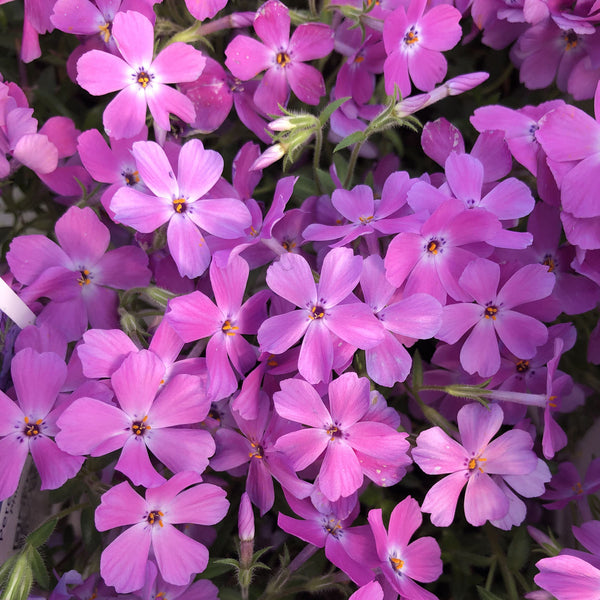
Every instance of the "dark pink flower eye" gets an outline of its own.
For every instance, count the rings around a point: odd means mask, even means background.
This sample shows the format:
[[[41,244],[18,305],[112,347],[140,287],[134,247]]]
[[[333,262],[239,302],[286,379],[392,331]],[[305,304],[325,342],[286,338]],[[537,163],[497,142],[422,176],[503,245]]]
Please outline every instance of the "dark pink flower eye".
[[[159,510],[156,511],[152,511],[148,514],[147,519],[148,523],[152,524],[153,526],[156,522],[157,523],[162,527],[164,526],[162,521],[162,517],[165,516],[163,512]]]
[[[153,76],[143,69],[141,69],[136,75],[136,80],[139,85],[144,88],[146,88],[153,78]]]
[[[311,310],[309,316],[310,319],[314,320],[323,318],[325,313],[324,314],[324,309],[323,307],[318,305],[314,305]]]
[[[291,62],[291,58],[290,57],[286,52],[279,52],[276,57],[277,64],[282,67],[284,67]]]
[[[146,416],[140,421],[136,421],[132,423],[131,429],[136,436],[142,436],[146,430],[150,430],[152,426],[146,425],[145,421],[149,418]]]
[[[44,419],[38,419],[35,423],[31,423],[29,417],[24,417],[25,424],[25,428],[24,426],[23,433],[28,437],[34,437],[40,434],[40,426],[43,420]]]

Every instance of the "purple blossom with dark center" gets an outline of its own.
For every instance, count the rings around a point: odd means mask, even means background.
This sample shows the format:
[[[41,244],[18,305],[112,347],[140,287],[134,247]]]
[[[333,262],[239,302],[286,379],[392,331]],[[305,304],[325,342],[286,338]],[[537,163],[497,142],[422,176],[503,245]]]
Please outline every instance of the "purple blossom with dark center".
[[[518,310],[520,305],[542,299],[548,296],[553,289],[555,278],[545,265],[527,265],[514,273],[498,291],[500,276],[500,267],[495,263],[486,259],[476,259],[467,266],[459,280],[459,286],[476,301],[472,303],[459,303],[445,306],[443,310],[442,326],[436,337],[451,344],[456,343],[468,330],[473,329],[462,345],[460,353],[460,363],[468,373],[476,373],[485,378],[495,374],[500,367],[499,338],[514,355],[527,359],[535,355],[536,348],[547,341],[548,333],[546,327],[538,320]]]
[[[333,31],[325,23],[306,23],[299,26],[290,37],[290,17],[288,8],[278,0],[269,0],[258,9],[254,22],[254,28],[262,43],[247,36],[238,36],[231,41],[225,51],[227,58],[225,63],[234,76],[244,81],[251,79],[263,70],[267,71],[254,95],[254,102],[265,113],[276,114],[280,112],[279,105],[286,106],[289,87],[301,101],[315,106],[326,92],[323,77],[317,69],[303,63],[326,56],[333,50]]]
[[[313,386],[301,379],[289,379],[281,382],[281,391],[275,393],[273,399],[276,411],[282,417],[309,427],[281,436],[274,447],[289,458],[295,470],[300,471],[312,464],[323,454],[318,480],[319,489],[328,500],[334,501],[352,494],[361,486],[364,474],[379,485],[386,487],[395,484],[403,477],[410,460],[406,454],[409,446],[406,440],[407,434],[398,432],[382,422],[364,420],[370,404],[369,381],[351,372],[342,375],[328,385],[329,409]]]
[[[264,321],[258,330],[258,340],[262,351],[278,354],[282,353],[303,337],[298,364],[299,373],[311,383],[329,381],[334,360],[334,335],[353,347],[368,348],[376,345],[384,338],[384,331],[368,306],[358,301],[346,301],[358,282],[362,269],[362,259],[347,248],[336,248],[328,253],[323,262],[319,284],[316,286],[310,266],[302,256],[291,253],[282,255],[278,261],[270,266],[267,272],[267,283],[274,292],[301,309],[270,317]]]

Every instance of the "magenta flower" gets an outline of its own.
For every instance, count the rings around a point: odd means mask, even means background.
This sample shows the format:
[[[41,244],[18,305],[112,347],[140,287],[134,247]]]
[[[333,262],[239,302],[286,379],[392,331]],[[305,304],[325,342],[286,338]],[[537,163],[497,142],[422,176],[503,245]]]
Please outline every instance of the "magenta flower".
[[[140,13],[131,11],[117,13],[112,24],[112,35],[123,58],[98,50],[87,52],[77,61],[77,82],[92,95],[101,95],[121,90],[105,109],[103,119],[104,127],[108,135],[116,139],[136,136],[145,124],[147,106],[160,129],[170,130],[169,113],[173,113],[188,123],[194,120],[195,110],[191,101],[183,94],[166,84],[192,81],[198,78],[204,67],[205,59],[201,52],[184,43],[176,42],[168,46],[153,59],[154,33],[152,23]]]
[[[20,236],[13,240],[7,258],[11,271],[20,282],[28,286],[21,293],[22,299],[28,303],[42,297],[50,298],[51,302],[45,306],[38,318],[38,324],[46,322],[66,335],[69,341],[79,339],[89,323],[96,328],[115,328],[118,324],[118,295],[113,288],[122,289],[148,285],[151,273],[147,267],[148,261],[146,254],[138,247],[125,246],[106,252],[110,241],[109,230],[98,218],[91,208],[71,207],[56,223],[55,230],[60,246],[41,235]]]
[[[451,439],[440,427],[433,427],[422,432],[417,439],[417,446],[412,453],[413,458],[422,470],[430,475],[451,474],[430,487],[423,503],[423,511],[431,514],[431,522],[438,527],[449,526],[453,521],[459,494],[466,484],[464,509],[467,521],[477,527],[488,521],[502,520],[509,512],[513,493],[507,494],[502,479],[512,485],[511,477],[527,475],[531,480],[530,487],[538,487],[534,474],[538,468],[538,458],[532,450],[533,440],[527,432],[514,428],[491,441],[503,423],[503,411],[498,405],[492,404],[487,408],[473,402],[460,409],[457,417],[461,443]],[[549,472],[539,474],[549,480]],[[517,487],[521,488],[525,482],[518,480]]]
[[[407,434],[398,432],[382,422],[364,420],[370,405],[369,382],[367,378],[360,378],[354,373],[345,373],[328,385],[329,410],[317,392],[309,383],[299,379],[289,379],[281,382],[281,391],[275,393],[273,399],[276,411],[285,419],[304,424],[309,427],[281,436],[274,447],[288,456],[295,470],[300,471],[313,463],[324,453],[318,479],[319,489],[330,502],[351,495],[362,485],[364,475],[383,487],[395,484],[403,477],[410,460],[406,453],[408,449]]]
[[[452,6],[445,4],[437,5],[425,12],[427,0],[418,0],[410,3],[407,12],[403,6],[399,7],[385,19],[383,31],[384,46],[388,56],[384,64],[385,88],[387,94],[392,95],[394,91],[394,84],[398,85],[402,96],[409,96],[411,89],[411,80],[418,89],[429,91],[446,76],[447,64],[442,52],[453,48],[461,38],[462,32],[459,22],[461,18],[460,12]]]
[[[0,391],[0,477],[0,502],[15,493],[27,457],[30,452],[41,478],[41,490],[60,488],[68,479],[75,476],[83,463],[83,458],[72,456],[60,449],[50,437],[57,433],[56,420],[62,409],[54,405],[67,376],[67,367],[58,355],[49,352],[39,353],[27,347],[17,353],[12,360],[11,371],[17,399],[17,403]]]
[[[347,248],[336,248],[328,253],[323,262],[319,284],[316,285],[309,264],[302,256],[291,253],[282,255],[278,261],[270,266],[267,272],[267,284],[277,294],[301,309],[274,316],[263,322],[258,331],[258,340],[262,351],[278,354],[284,352],[304,336],[298,363],[299,372],[310,384],[329,380],[334,359],[333,335],[354,347],[369,348],[381,342],[385,333],[369,307],[362,303],[354,301],[344,303],[358,283],[362,269],[362,259]]]
[[[201,230],[228,239],[240,237],[251,222],[250,213],[240,200],[233,198],[202,198],[218,181],[223,169],[223,159],[216,151],[205,150],[200,140],[193,139],[183,145],[179,153],[177,175],[175,175],[164,150],[155,142],[135,142],[132,151],[142,180],[154,195],[145,194],[131,187],[122,187],[116,192],[110,205],[116,220],[143,233],[151,233],[167,222],[167,244],[181,276],[196,277],[202,274],[209,265],[211,254]]]
[[[257,106],[266,113],[276,114],[280,112],[279,107],[287,104],[289,87],[303,103],[317,105],[325,92],[325,86],[322,74],[314,67],[303,63],[326,56],[333,50],[333,31],[324,23],[307,23],[300,25],[290,37],[290,17],[288,8],[277,0],[269,0],[258,9],[254,22],[254,28],[262,43],[247,36],[237,36],[228,46],[225,52],[227,59],[225,63],[235,77],[245,81],[251,79],[263,70],[267,70],[253,98]]]
[[[535,264],[525,266],[514,273],[498,291],[500,279],[500,267],[495,263],[486,259],[476,259],[467,266],[459,280],[460,287],[474,299],[475,303],[461,303],[445,306],[443,310],[442,326],[437,335],[440,340],[454,345],[469,329],[474,328],[466,339],[460,351],[461,366],[469,373],[478,373],[483,377],[490,377],[500,369],[500,355],[498,345],[498,338],[504,343],[508,350],[521,359],[529,359],[535,355],[536,347],[546,342],[548,335],[547,328],[538,320],[518,310],[520,306],[547,297],[552,291],[556,279],[545,265]]]
[[[391,514],[388,531],[386,531],[383,522],[381,509],[373,509],[369,511],[368,520],[375,538],[378,562],[389,586],[403,598],[413,598],[421,600],[437,600],[436,596],[419,586],[415,581],[427,583],[434,581],[441,575],[443,567],[440,548],[435,539],[431,537],[422,537],[410,543],[408,542],[422,522],[422,515],[417,501],[408,496],[394,508]]]
[[[191,576],[204,570],[208,561],[208,551],[204,545],[186,536],[175,525],[189,523],[204,525],[211,525],[221,521],[227,512],[229,504],[222,489],[214,485],[203,483],[195,486],[201,479],[196,473],[184,472],[175,475],[163,485],[147,490],[145,499],[138,495],[126,481],[104,493],[95,514],[95,526],[101,532],[117,527],[131,526],[118,536],[102,553],[100,565],[101,574],[106,584],[114,586],[118,593],[127,593],[141,589],[145,582],[146,565],[149,553],[152,549],[161,576],[166,582],[176,585],[188,585]]]
[[[208,374],[208,396],[211,401],[216,401],[231,395],[238,387],[237,377],[230,363],[240,375],[244,375],[256,364],[257,350],[241,334],[253,335],[257,333],[259,325],[266,318],[266,303],[269,293],[265,290],[257,293],[242,304],[243,297],[249,273],[249,266],[240,256],[232,256],[228,264],[221,268],[214,260],[210,266],[210,279],[216,300],[216,304],[200,291],[170,300],[167,316],[168,321],[184,342],[196,341],[210,336],[206,350],[206,358]]]
[[[61,430],[56,437],[59,447],[70,454],[100,456],[123,448],[115,468],[130,478],[134,485],[157,486],[165,481],[152,464],[148,455],[148,448],[171,472],[192,471],[200,473],[208,466],[208,459],[214,452],[215,447],[211,435],[205,430],[177,427],[198,423],[208,415],[210,404],[197,377],[183,374],[173,377],[161,388],[165,373],[164,363],[150,351],[143,350],[128,355],[110,378],[119,406],[86,397],[76,400],[63,413],[56,424]],[[81,428],[82,419],[94,422],[94,428]]]

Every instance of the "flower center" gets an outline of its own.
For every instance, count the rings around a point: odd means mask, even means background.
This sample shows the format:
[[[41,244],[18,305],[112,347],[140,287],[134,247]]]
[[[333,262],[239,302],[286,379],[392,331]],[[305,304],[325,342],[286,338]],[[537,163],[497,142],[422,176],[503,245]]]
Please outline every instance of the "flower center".
[[[573,491],[578,495],[582,495],[584,492],[582,485],[580,482],[577,482],[576,484],[572,486]]]
[[[414,44],[419,42],[418,32],[413,25],[408,32],[405,35],[403,39],[404,44],[410,46]]]
[[[162,527],[163,527],[163,523],[161,518],[165,515],[164,514],[161,510],[150,511],[147,517],[147,522],[151,525],[155,525],[155,523],[157,523]]]
[[[335,438],[340,438],[344,435],[343,434],[341,430],[337,425],[333,424],[332,424],[327,428],[327,433],[330,437],[330,441],[334,441]]]
[[[334,518],[330,518],[324,525],[324,529],[331,535],[335,538],[339,537],[342,531],[342,526],[339,520]]]
[[[432,254],[437,255],[439,246],[439,241],[434,239],[429,242],[427,246],[427,251]]]
[[[529,361],[527,360],[520,360],[516,365],[516,369],[518,373],[524,373],[528,371],[529,369]]]
[[[106,44],[107,42],[108,44],[111,34],[111,24],[112,23],[108,22],[106,23],[98,26],[100,32],[100,36]]]
[[[154,76],[146,71],[143,67],[136,73],[135,78],[136,82],[144,89],[149,85]]]
[[[359,220],[361,224],[365,225],[372,221],[374,218],[374,216],[372,214],[371,216],[365,217],[359,217]]]
[[[482,468],[479,464],[480,462],[484,462],[488,459],[481,457],[473,457],[468,461],[468,465],[467,466],[469,471],[472,472],[476,470],[474,469],[478,469],[482,474],[484,472]]]
[[[264,451],[263,447],[259,444],[257,443],[251,442],[251,447],[254,449],[249,453],[249,457],[252,458],[262,459],[264,456]]]
[[[279,52],[276,57],[277,64],[282,67],[284,67],[288,65],[291,61],[291,59],[289,55],[285,52]]]
[[[567,51],[571,50],[577,46],[578,42],[578,37],[576,33],[571,29],[566,32],[563,36],[563,38],[566,44],[565,49]]]
[[[90,272],[88,269],[81,269],[80,272],[80,276],[77,281],[80,286],[87,285],[91,283]]]
[[[183,198],[175,198],[177,199],[173,199],[173,206],[175,211],[180,214],[186,212],[187,205],[186,204],[186,200]]]
[[[147,425],[145,423],[148,418],[147,414],[141,421],[136,421],[132,423],[131,429],[136,436],[142,436],[146,430],[150,430],[151,426]]]
[[[35,423],[31,423],[29,417],[25,417],[24,420],[25,424],[23,432],[27,437],[34,437],[40,434],[40,426],[44,419],[38,419]]]
[[[404,566],[404,561],[399,558],[395,557],[390,557],[390,562],[392,566],[395,571],[400,571]]]
[[[323,318],[325,314],[324,309],[324,308],[319,305],[314,305],[311,310],[309,314],[309,318],[313,320],[319,319]]]
[[[550,254],[546,254],[543,259],[541,264],[542,264],[548,267],[548,272],[552,272],[554,271],[556,267],[556,263],[552,255]]]
[[[485,307],[484,315],[486,319],[489,319],[496,320],[496,316],[498,312],[498,307],[497,307],[493,305],[489,305]]]
[[[240,327],[232,325],[230,320],[228,319],[226,320],[225,320],[222,326],[222,331],[227,334],[226,335],[230,336],[234,336],[239,328]]]
[[[296,247],[296,243],[292,241],[283,241],[281,245],[287,252],[289,252],[294,248]]]
[[[126,185],[131,187],[138,183],[139,183],[140,179],[138,171],[136,170],[137,171],[130,172],[126,171],[122,172],[122,176],[124,177]]]

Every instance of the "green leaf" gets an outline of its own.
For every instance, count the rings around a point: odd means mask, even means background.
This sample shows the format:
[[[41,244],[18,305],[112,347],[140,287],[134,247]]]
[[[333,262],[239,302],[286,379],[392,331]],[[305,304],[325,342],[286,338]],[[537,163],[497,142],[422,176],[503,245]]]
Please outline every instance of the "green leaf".
[[[361,131],[356,131],[348,136],[338,143],[334,149],[334,153],[353,144],[365,141],[366,138],[364,133]]]
[[[421,357],[419,352],[415,350],[415,353],[412,359],[412,382],[413,388],[417,391],[421,389],[423,382],[423,370]]]
[[[503,599],[482,587],[483,586],[477,586],[477,590],[479,595],[480,600],[503,600]]]
[[[352,97],[344,97],[328,104],[324,109],[319,116],[319,121],[322,127],[327,122],[335,110],[336,110]]]
[[[29,544],[34,548],[38,548],[45,543],[52,533],[57,523],[57,519],[51,519],[43,524],[27,536],[26,541]]]
[[[37,584],[42,588],[46,590],[50,590],[50,582],[48,572],[45,564],[39,552],[36,548],[29,546],[27,550],[27,553],[34,578]]]
[[[33,574],[27,555],[22,552],[17,556],[3,592],[0,600],[27,600],[33,583]]]
[[[515,532],[509,545],[507,552],[507,560],[511,569],[518,572],[525,566],[530,556],[530,539],[525,527],[521,526]]]
[[[95,526],[94,517],[94,509],[90,507],[82,510],[80,522],[81,522],[82,540],[86,549],[90,554],[101,545],[101,537]]]
[[[236,565],[226,564],[221,563],[219,559],[211,559],[206,569],[202,574],[202,578],[212,579],[229,571],[233,568],[237,568],[237,560]]]

